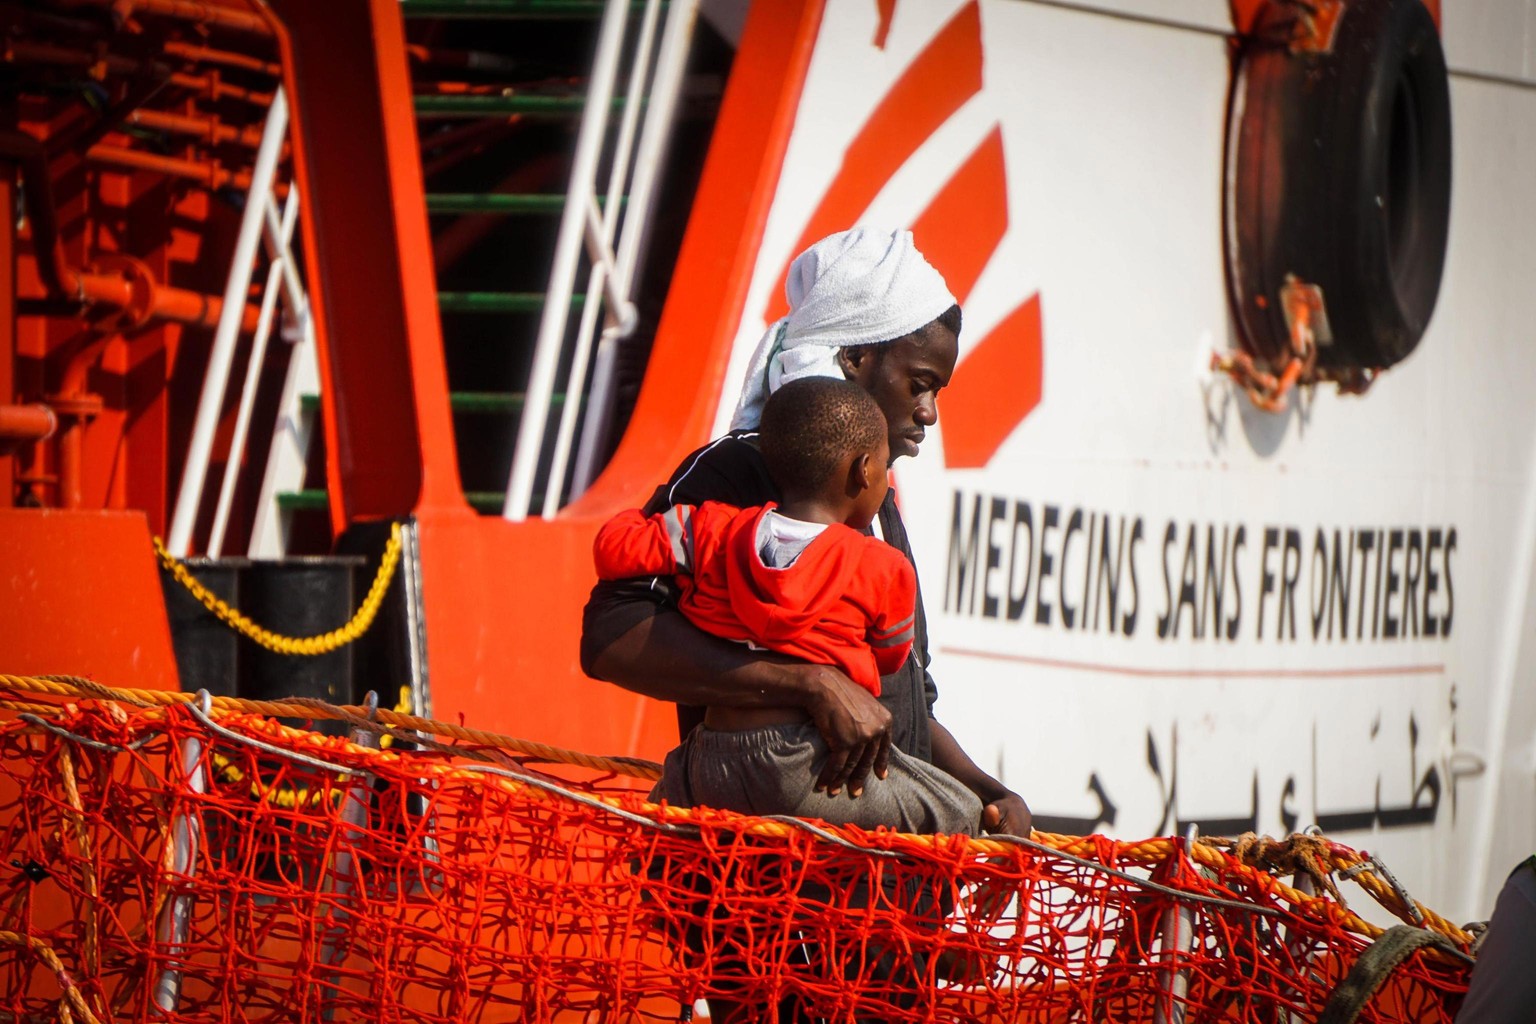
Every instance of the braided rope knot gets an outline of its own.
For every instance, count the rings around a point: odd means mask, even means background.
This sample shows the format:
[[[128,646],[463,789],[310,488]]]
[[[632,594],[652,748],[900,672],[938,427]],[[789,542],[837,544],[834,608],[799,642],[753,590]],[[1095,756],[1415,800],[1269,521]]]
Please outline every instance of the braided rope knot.
[[[1330,862],[1333,844],[1323,836],[1296,832],[1281,840],[1247,831],[1233,839],[1216,837],[1204,838],[1200,841],[1212,846],[1225,849],[1239,862],[1277,875],[1304,874],[1342,906],[1348,905],[1333,880]]]

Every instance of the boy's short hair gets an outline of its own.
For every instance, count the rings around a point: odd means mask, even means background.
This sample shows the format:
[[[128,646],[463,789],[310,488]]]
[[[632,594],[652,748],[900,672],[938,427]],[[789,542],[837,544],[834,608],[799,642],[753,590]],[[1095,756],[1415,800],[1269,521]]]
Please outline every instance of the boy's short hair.
[[[861,386],[851,381],[816,376],[786,383],[768,398],[761,419],[759,445],[771,477],[785,495],[810,495],[824,490],[849,456],[873,450],[887,433],[887,423],[877,403]]]

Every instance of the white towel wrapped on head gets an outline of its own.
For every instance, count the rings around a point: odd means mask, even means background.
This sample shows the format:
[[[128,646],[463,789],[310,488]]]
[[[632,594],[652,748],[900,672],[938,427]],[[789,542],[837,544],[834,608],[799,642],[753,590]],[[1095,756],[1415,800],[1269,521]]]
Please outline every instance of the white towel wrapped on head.
[[[923,328],[957,303],[941,276],[915,247],[911,231],[860,227],[821,239],[794,260],[785,286],[791,312],[770,326],[752,356],[731,427],[733,431],[758,427],[766,397],[788,381],[809,377],[843,377],[835,358],[838,348],[889,341]]]

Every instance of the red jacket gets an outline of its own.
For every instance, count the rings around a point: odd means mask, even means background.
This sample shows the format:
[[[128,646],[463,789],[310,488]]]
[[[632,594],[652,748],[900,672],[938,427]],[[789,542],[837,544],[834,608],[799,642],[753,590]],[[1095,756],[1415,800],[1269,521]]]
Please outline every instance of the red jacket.
[[[696,507],[681,504],[650,518],[635,509],[620,514],[601,527],[593,546],[598,577],[608,580],[648,575],[677,574],[682,592],[678,607],[698,628],[731,641],[751,641],[761,647],[811,662],[836,666],[874,695],[880,695],[880,676],[897,671],[909,656],[913,637],[916,589],[914,568],[896,548],[841,524],[830,525],[814,539],[789,568],[766,567],[757,552],[756,537],[761,518],[775,503],[743,510],[711,501]]]

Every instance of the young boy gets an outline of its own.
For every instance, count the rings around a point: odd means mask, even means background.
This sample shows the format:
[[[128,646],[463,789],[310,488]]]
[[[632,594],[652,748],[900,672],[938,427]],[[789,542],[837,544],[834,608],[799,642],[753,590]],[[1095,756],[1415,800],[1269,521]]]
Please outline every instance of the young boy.
[[[760,449],[783,502],[743,510],[710,501],[698,507],[681,505],[649,518],[634,509],[604,525],[593,546],[597,572],[604,580],[665,573],[679,576],[679,610],[700,628],[715,635],[837,668],[878,697],[881,675],[896,671],[910,654],[917,589],[914,568],[898,550],[865,533],[886,495],[889,454],[885,418],[866,390],[849,381],[811,377],[785,384],[767,401],[760,429]],[[763,815],[786,814],[869,828],[885,825],[906,833],[978,833],[981,801],[957,781],[933,766],[892,749],[887,778],[870,777],[861,796],[818,792],[814,781],[828,750],[818,732],[797,708],[743,710],[718,705],[707,709],[704,722],[667,756],[659,792],[675,802]]]

